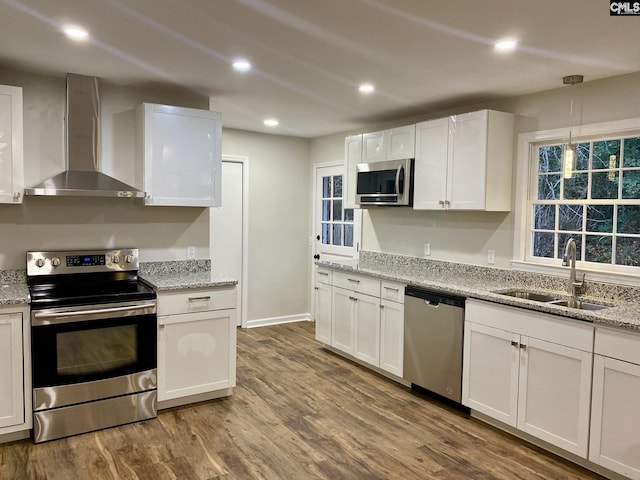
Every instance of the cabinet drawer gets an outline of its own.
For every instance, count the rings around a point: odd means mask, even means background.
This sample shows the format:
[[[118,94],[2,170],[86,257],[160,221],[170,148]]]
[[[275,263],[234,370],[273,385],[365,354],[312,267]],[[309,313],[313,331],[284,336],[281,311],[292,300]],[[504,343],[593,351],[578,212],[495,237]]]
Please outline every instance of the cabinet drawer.
[[[316,272],[316,283],[331,285],[332,279],[332,271],[326,269],[318,268]]]
[[[229,309],[237,308],[237,298],[236,287],[231,288],[213,289],[198,289],[182,290],[174,292],[163,292],[158,294],[157,303],[157,309],[158,315],[171,315],[185,313]]]
[[[379,297],[380,293],[380,281],[372,278],[338,271],[334,271],[332,284],[337,287],[347,289],[359,293]]]
[[[595,338],[594,353],[640,365],[640,334],[605,328],[597,327],[595,333]]]
[[[404,303],[404,285],[390,282],[382,281],[381,284],[381,291],[380,295],[382,300],[388,300],[400,303]]]

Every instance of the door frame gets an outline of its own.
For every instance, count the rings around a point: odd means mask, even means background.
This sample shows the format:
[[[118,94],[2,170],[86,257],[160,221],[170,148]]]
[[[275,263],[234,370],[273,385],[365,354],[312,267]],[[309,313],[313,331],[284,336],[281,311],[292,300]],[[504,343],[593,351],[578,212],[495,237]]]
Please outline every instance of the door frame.
[[[242,235],[241,276],[238,280],[242,287],[239,301],[241,308],[240,323],[240,327],[247,328],[248,290],[248,254],[249,210],[249,159],[247,156],[222,154],[222,162],[235,163],[242,164]],[[209,257],[213,258],[213,252],[211,252]],[[215,268],[215,264],[211,267]],[[223,183],[222,188],[225,188]]]

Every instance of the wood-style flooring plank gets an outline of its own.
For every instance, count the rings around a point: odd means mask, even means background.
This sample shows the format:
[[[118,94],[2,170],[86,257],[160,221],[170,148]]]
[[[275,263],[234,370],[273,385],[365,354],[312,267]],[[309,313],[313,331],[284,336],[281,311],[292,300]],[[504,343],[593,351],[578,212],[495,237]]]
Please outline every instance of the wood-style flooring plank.
[[[177,479],[181,480],[290,479],[373,480],[386,479],[419,480],[489,479],[494,480],[573,480],[602,478],[464,415],[456,410],[425,397],[324,349],[314,338],[314,323],[303,322],[238,331],[237,386],[232,397],[164,411],[155,419],[36,445],[28,440],[0,446],[0,480],[46,480],[93,479],[108,480]]]

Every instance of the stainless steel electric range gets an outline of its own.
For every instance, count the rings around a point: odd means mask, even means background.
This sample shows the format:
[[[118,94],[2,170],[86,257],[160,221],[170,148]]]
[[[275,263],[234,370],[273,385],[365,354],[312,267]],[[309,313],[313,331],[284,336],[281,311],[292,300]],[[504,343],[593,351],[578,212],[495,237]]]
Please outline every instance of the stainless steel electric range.
[[[156,294],[150,287],[138,279],[138,249],[47,252],[27,252],[27,279],[31,300],[31,318],[34,420],[33,440],[40,442],[151,418],[157,416],[157,359]]]

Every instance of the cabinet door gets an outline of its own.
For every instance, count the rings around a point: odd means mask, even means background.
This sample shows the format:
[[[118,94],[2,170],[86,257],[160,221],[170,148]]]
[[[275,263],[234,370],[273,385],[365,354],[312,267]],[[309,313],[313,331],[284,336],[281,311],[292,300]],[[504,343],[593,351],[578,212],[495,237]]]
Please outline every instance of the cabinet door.
[[[23,359],[22,314],[18,313],[12,314],[0,314],[0,427],[6,427],[25,423],[23,381]]]
[[[23,121],[22,88],[18,87],[0,85],[0,203],[22,203],[23,177]]]
[[[447,192],[448,208],[452,209],[475,210],[481,210],[485,208],[486,183],[487,120],[487,110],[452,117],[451,134],[451,146],[449,154],[449,161],[447,175]]]
[[[595,354],[594,360],[591,426],[589,460],[632,479],[640,480],[640,410],[636,402],[640,397],[640,365],[625,362]]]
[[[158,399],[162,401],[229,388],[235,386],[236,311],[232,309],[174,315],[158,317],[159,328],[158,367]]]
[[[354,356],[374,366],[378,367],[380,362],[380,298],[367,295],[353,293],[355,307],[355,333]]]
[[[588,446],[592,353],[532,338],[522,337],[521,342],[518,412],[517,428],[574,454],[586,458]]]
[[[462,403],[471,408],[509,425],[515,427],[517,422],[519,359],[519,335],[506,331],[465,321],[463,368]]]
[[[331,344],[332,323],[331,320],[331,286],[316,281],[315,290],[315,336],[318,341],[327,344]]]
[[[380,354],[380,368],[401,378],[403,373],[404,335],[404,304],[381,299]]]
[[[388,132],[387,160],[414,158],[415,156],[415,125],[411,125],[390,129]]]
[[[161,105],[144,104],[144,189],[147,194],[146,205],[215,207],[220,205],[221,165],[221,129],[220,114],[217,112]]]
[[[416,145],[414,179],[414,209],[423,210],[440,210],[444,208],[444,202],[446,197],[449,125],[449,118],[444,118],[431,121],[423,122],[416,125]]]
[[[347,290],[340,288],[332,287],[332,299],[331,303],[333,324],[331,345],[337,349],[349,354],[354,354],[355,334],[355,298],[352,291]]]
[[[387,146],[388,130],[375,132],[363,134],[362,139],[362,149],[363,147],[362,160],[363,163],[380,161],[385,161],[387,158]]]
[[[355,208],[359,207],[355,204],[357,175],[356,165],[362,162],[362,134],[345,137],[345,177],[343,197],[344,208]]]

